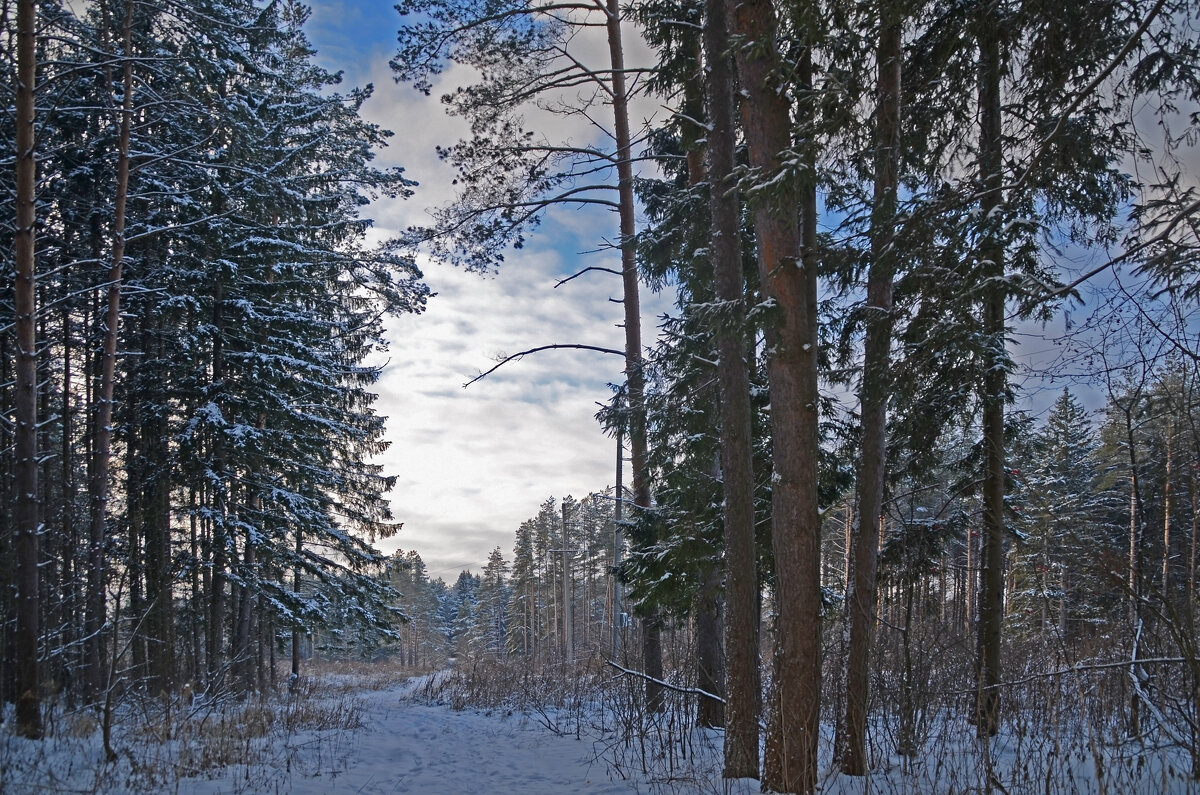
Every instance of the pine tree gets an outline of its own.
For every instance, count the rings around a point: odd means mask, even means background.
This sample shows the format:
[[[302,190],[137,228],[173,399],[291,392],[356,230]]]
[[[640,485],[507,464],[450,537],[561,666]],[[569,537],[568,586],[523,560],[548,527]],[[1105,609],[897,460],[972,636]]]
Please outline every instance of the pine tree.
[[[293,2],[262,8],[241,0],[207,0],[170,9],[134,2],[95,3],[80,9],[45,3],[38,45],[47,58],[44,82],[64,92],[44,107],[39,199],[46,208],[39,247],[52,275],[40,288],[49,309],[31,315],[38,337],[34,407],[46,416],[34,441],[57,454],[38,457],[36,497],[42,504],[40,639],[45,671],[74,698],[97,699],[117,671],[132,687],[169,692],[181,677],[220,673],[232,652],[243,687],[263,687],[262,662],[271,626],[303,627],[352,620],[377,632],[391,633],[390,591],[377,577],[383,560],[370,543],[395,529],[382,498],[391,481],[368,458],[385,447],[370,391],[378,372],[362,362],[383,343],[382,314],[420,311],[428,293],[415,266],[392,247],[366,249],[361,209],[371,195],[406,196],[410,186],[399,171],[373,168],[370,154],[388,135],[358,115],[369,90],[334,93],[337,77],[315,67],[302,29],[308,11]],[[15,338],[3,332],[5,416],[14,409]],[[21,660],[6,630],[0,675],[10,699],[13,662]],[[17,606],[6,596],[16,580],[6,553],[0,604],[6,614]],[[13,474],[12,437],[4,429],[4,474]],[[121,627],[112,622],[116,592],[122,593]],[[115,665],[108,655],[129,647],[131,659]]]
[[[533,519],[522,522],[517,531],[513,555],[511,580],[512,600],[509,611],[510,615],[508,649],[509,654],[520,654],[528,658],[535,656],[539,645],[539,624],[537,560],[535,556],[534,541],[535,526]]]
[[[767,336],[773,462],[772,519],[777,603],[774,692],[767,706],[772,715],[764,787],[768,791],[811,792],[816,787],[820,680],[820,624],[818,478],[817,295],[816,189],[811,146],[802,153],[793,150],[791,115],[778,48],[776,11],[770,2],[727,3],[731,37],[740,43],[735,49],[741,97],[741,122],[749,153],[749,166],[772,190],[759,192],[752,204],[763,298],[773,308]],[[807,126],[812,120],[812,48],[806,46],[797,66],[797,80],[808,97],[800,115]],[[797,173],[806,175],[801,186]]]
[[[498,546],[490,554],[482,575],[478,593],[479,607],[477,613],[477,619],[482,639],[482,649],[489,657],[500,658],[505,656],[505,640],[508,633],[510,590],[507,578],[509,565],[504,559]]]
[[[1074,395],[1064,388],[1036,436],[1032,455],[1019,459],[1020,469],[1011,474],[1020,485],[1020,512],[1015,519],[1024,541],[1012,554],[1011,577],[1014,583],[1008,612],[1014,628],[1067,640],[1088,628],[1105,622],[1112,606],[1112,594],[1104,564],[1120,558],[1122,542],[1121,528],[1110,523],[1120,497],[1101,485],[1101,469],[1097,454],[1098,441],[1089,415]]]

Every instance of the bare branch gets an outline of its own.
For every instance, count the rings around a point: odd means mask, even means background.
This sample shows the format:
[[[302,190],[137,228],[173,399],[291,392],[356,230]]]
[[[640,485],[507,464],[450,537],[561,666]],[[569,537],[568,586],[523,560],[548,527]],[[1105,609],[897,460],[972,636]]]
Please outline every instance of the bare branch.
[[[606,658],[605,663],[619,671],[624,675],[632,675],[657,684],[662,687],[676,692],[688,695],[695,695],[714,700],[723,704],[727,702],[721,697],[697,688],[681,687],[650,676],[646,673],[626,668]]]
[[[610,268],[598,266],[590,266],[568,277],[557,282],[554,286],[554,289],[590,271],[600,271],[614,274],[619,276],[623,275],[621,271]]]
[[[507,363],[520,359],[527,355],[545,350],[568,349],[587,350],[625,357],[625,351],[584,344],[550,344],[529,349],[513,354],[505,356],[492,367],[486,371],[482,372],[462,385],[464,389],[494,372]]]
[[[1133,258],[1143,251],[1166,240],[1175,227],[1193,214],[1200,211],[1200,198],[1184,208],[1160,231],[1153,237],[1137,244],[1120,255],[1089,271],[1068,284],[1053,290],[1024,304],[1018,314],[1028,311],[1044,302],[1068,295],[1081,285],[1103,272]]]

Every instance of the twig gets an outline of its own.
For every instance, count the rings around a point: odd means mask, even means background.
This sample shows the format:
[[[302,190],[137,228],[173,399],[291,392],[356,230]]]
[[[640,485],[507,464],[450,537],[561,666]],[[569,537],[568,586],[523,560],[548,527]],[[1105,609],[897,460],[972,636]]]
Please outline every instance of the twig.
[[[598,266],[589,266],[570,276],[560,280],[554,285],[554,289],[590,271],[601,271],[621,276],[622,272],[618,270],[610,268]]]
[[[625,352],[613,349],[583,344],[550,344],[536,347],[503,357],[498,363],[486,371],[482,372],[462,385],[464,389],[494,372],[505,364],[536,352],[558,349],[569,349],[588,350],[621,356],[625,356]]]

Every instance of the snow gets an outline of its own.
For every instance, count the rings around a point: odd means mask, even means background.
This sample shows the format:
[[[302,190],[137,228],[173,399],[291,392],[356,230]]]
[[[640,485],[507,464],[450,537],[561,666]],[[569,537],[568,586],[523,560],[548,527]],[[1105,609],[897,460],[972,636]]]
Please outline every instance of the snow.
[[[122,703],[113,738],[117,761],[105,764],[98,725],[89,712],[50,711],[48,739],[30,742],[11,735],[11,705],[0,728],[0,793],[16,795],[54,791],[113,793],[180,792],[213,795],[240,793],[499,793],[718,793],[744,795],[759,791],[753,779],[721,780],[721,731],[687,728],[681,734],[674,720],[647,723],[643,730],[623,737],[613,732],[624,723],[611,705],[587,696],[569,706],[456,710],[433,699],[456,697],[464,691],[437,687],[445,673],[402,680],[357,673],[305,678],[305,693],[294,698],[283,694],[266,702],[176,705],[164,718],[160,701]],[[1101,749],[1088,728],[1065,723],[1049,734],[1032,734],[1020,721],[1004,728],[984,753],[955,707],[925,715],[916,756],[902,757],[889,748],[898,728],[887,720],[872,720],[871,775],[864,779],[841,776],[832,757],[832,726],[822,725],[819,783],[821,793],[937,793],[984,791],[989,767],[1010,792],[1197,792],[1184,751],[1143,745]]]
[[[311,697],[359,724],[357,728],[324,728],[285,732],[278,727],[286,722],[277,711],[269,737],[242,741],[220,718],[221,743],[232,759],[251,761],[189,770],[197,758],[217,753],[177,739],[158,743],[135,739],[156,728],[143,724],[135,732],[113,729],[118,760],[105,766],[98,724],[80,713],[73,719],[56,710],[58,730],[42,741],[23,740],[10,734],[11,719],[0,725],[0,792],[13,795],[51,791],[81,791],[118,794],[170,790],[207,795],[271,792],[313,795],[336,793],[470,793],[476,791],[546,795],[565,793],[638,793],[638,782],[622,780],[603,759],[605,747],[583,736],[560,736],[530,717],[507,710],[457,711],[446,705],[424,704],[413,693],[425,681],[424,677],[376,690],[357,690],[339,697],[335,683],[318,683]],[[174,720],[176,738],[188,721],[218,724],[206,711],[193,709],[190,718]]]
[[[610,781],[605,766],[589,743],[556,735],[524,718],[503,712],[452,711],[448,706],[419,704],[411,698],[412,684],[388,689],[361,693],[363,727],[346,737],[341,754],[301,758],[288,770],[274,770],[279,790],[297,795],[326,795],[331,792],[374,793],[470,793],[482,787],[491,792],[547,795],[570,792],[627,794],[638,790],[628,782]],[[189,780],[186,789],[199,795],[237,792],[235,779]],[[310,739],[299,735],[294,746],[303,747]],[[250,778],[260,777],[264,771],[250,771]]]

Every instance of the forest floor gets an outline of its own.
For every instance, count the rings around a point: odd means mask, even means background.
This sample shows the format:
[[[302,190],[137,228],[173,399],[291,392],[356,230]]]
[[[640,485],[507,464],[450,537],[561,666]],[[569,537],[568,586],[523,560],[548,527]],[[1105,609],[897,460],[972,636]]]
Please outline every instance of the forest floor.
[[[565,734],[552,729],[541,716],[504,709],[454,709],[448,704],[432,703],[418,693],[430,676],[407,677],[362,669],[311,676],[305,693],[257,702],[175,708],[174,714],[163,714],[159,704],[122,704],[112,732],[117,759],[106,764],[99,725],[91,713],[50,710],[47,738],[36,742],[12,736],[10,711],[0,729],[0,795],[59,792],[86,793],[284,793],[326,795],[341,793],[525,793],[529,794],[671,792],[757,792],[757,782],[746,780],[746,788],[724,789],[718,778],[708,789],[693,782],[651,782],[614,768],[604,757],[605,742],[584,732]]]
[[[623,706],[617,678],[605,675],[609,695],[598,698],[576,673],[558,683],[518,666],[464,666],[462,670],[420,675],[385,664],[316,666],[294,692],[241,701],[228,694],[194,699],[191,704],[125,697],[116,706],[112,728],[113,761],[105,761],[100,723],[92,710],[47,709],[47,737],[37,742],[12,735],[10,706],[0,727],[0,795],[43,793],[149,793],[337,795],[341,793],[481,793],[545,795],[567,793],[682,793],[748,795],[760,789],[755,779],[721,780],[721,732],[691,727],[687,707],[669,708],[657,717]],[[1093,758],[1075,730],[1051,734],[1023,729],[1019,721],[994,741],[990,766],[980,766],[977,744],[959,720],[935,720],[919,754],[906,758],[887,752],[887,725],[878,726],[872,774],[866,779],[843,777],[830,757],[831,731],[823,725],[821,793],[1037,792],[1042,793],[1200,793],[1200,782],[1187,776],[1187,759],[1178,749],[1106,750]]]

